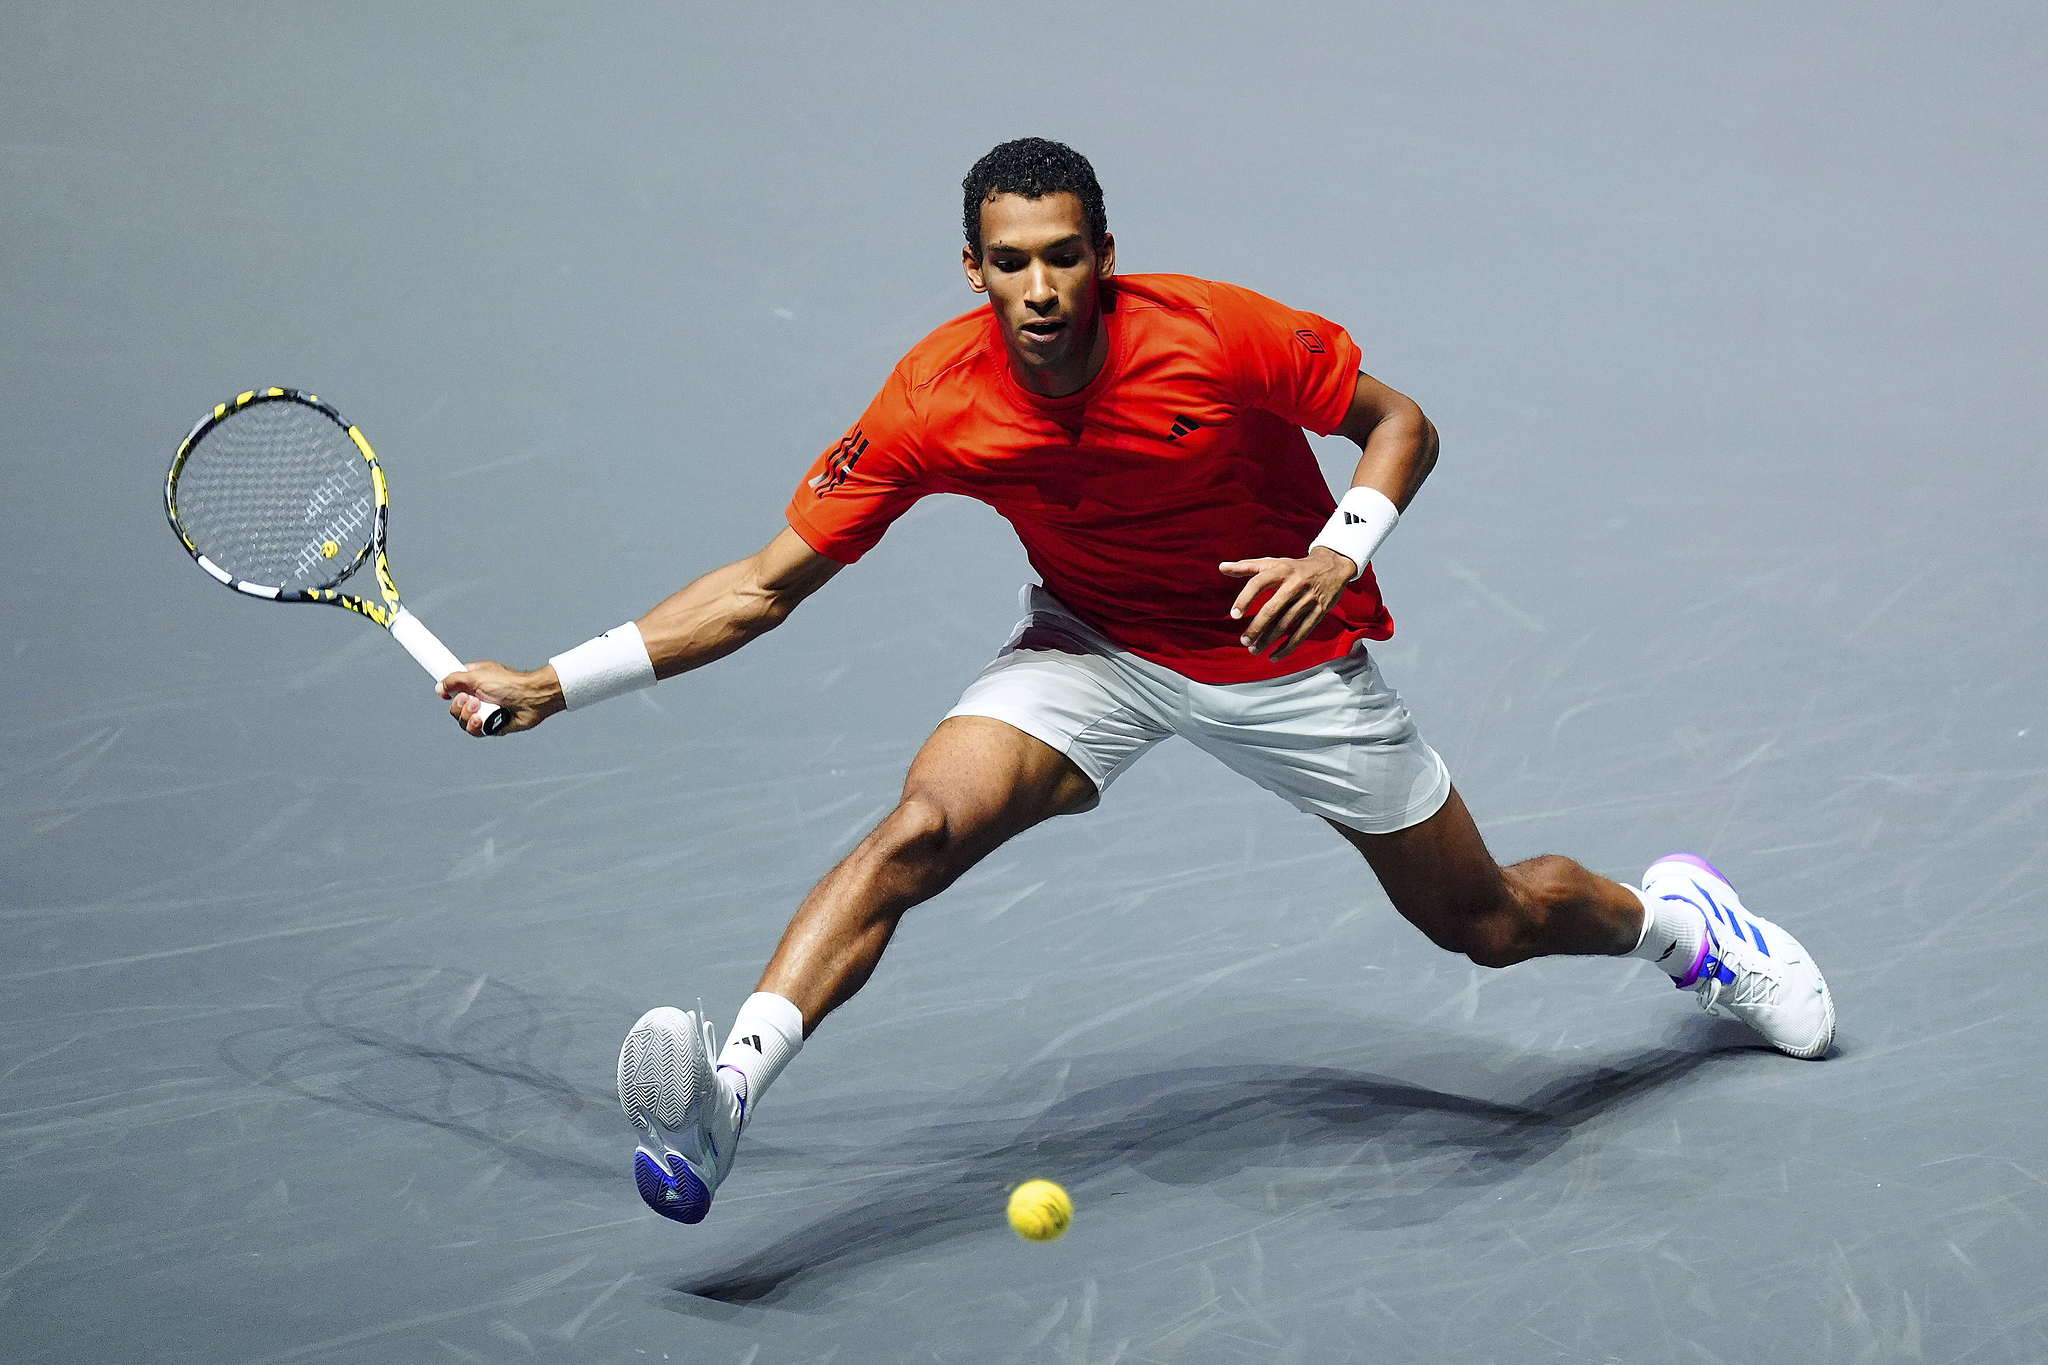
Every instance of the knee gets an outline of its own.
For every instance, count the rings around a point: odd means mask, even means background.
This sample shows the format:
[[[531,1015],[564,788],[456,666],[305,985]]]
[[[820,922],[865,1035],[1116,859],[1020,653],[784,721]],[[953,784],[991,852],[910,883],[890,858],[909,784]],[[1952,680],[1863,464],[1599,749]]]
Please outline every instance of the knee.
[[[922,795],[910,794],[877,826],[871,838],[878,851],[894,861],[923,862],[944,851],[951,833],[951,823],[943,805]]]
[[[1556,911],[1574,898],[1580,869],[1572,860],[1558,855],[1544,855],[1504,868],[1499,896],[1467,920],[1468,941],[1460,947],[1472,962],[1483,967],[1505,968],[1542,954],[1541,942]]]
[[[966,850],[969,842],[963,821],[942,802],[926,795],[910,792],[876,828],[867,843],[870,853],[914,885],[915,891],[924,895],[936,894],[973,864],[973,855]]]
[[[1545,855],[1502,869],[1502,875],[1489,894],[1473,898],[1446,918],[1431,936],[1441,947],[1463,954],[1476,965],[1501,969],[1540,955],[1544,929],[1558,907],[1570,901],[1575,893],[1577,865],[1562,856]]]
[[[1446,951],[1464,955],[1476,965],[1498,969],[1524,959],[1517,949],[1516,915],[1509,897],[1504,892],[1495,895],[1469,898],[1442,907],[1437,915],[1417,922],[1434,945]]]
[[[1463,947],[1464,955],[1477,966],[1497,969],[1515,965],[1533,956],[1510,925],[1492,919],[1475,924]]]

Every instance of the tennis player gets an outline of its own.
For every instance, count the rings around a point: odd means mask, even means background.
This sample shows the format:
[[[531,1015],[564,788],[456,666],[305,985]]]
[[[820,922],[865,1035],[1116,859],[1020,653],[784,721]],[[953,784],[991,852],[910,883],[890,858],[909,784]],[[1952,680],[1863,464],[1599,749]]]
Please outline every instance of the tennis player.
[[[1048,818],[1082,811],[1151,747],[1177,734],[1330,827],[1361,853],[1398,911],[1439,946],[1489,968],[1560,953],[1649,959],[1713,1013],[1741,1020],[1791,1056],[1821,1058],[1831,1046],[1835,1010],[1820,971],[1792,935],[1747,910],[1726,878],[1699,857],[1675,852],[1650,865],[1639,888],[1607,879],[1560,855],[1496,865],[1449,776],[1367,649],[1394,631],[1369,564],[1437,460],[1438,435],[1415,402],[1360,371],[1361,351],[1342,327],[1235,286],[1174,275],[1118,276],[1100,188],[1088,160],[1060,143],[1027,138],[995,147],[964,180],[965,277],[991,304],[943,324],[906,355],[856,424],[813,463],[786,509],[787,525],[759,553],[698,578],[645,615],[524,673],[486,662],[444,680],[452,711],[476,733],[480,698],[514,709],[513,730],[712,662],[770,629],[870,548],[919,497],[946,491],[984,500],[1012,523],[1041,582],[1024,590],[1024,619],[912,761],[899,805],[802,902],[721,1051],[708,1021],[666,1006],[649,1011],[628,1034],[618,1065],[620,1101],[639,1132],[636,1184],[655,1211],[685,1223],[703,1219],[756,1105],[814,1027],[867,982],[904,912],[937,894],[1007,839]],[[1333,500],[1302,430],[1346,436],[1361,452],[1349,490]]]

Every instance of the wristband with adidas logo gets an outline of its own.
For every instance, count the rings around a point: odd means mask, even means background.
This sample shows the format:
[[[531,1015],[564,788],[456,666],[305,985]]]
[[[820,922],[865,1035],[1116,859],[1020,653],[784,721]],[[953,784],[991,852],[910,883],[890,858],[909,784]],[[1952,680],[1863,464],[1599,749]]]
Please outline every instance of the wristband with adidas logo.
[[[1390,499],[1376,489],[1360,486],[1347,490],[1327,524],[1311,543],[1311,547],[1324,546],[1352,559],[1357,567],[1350,581],[1357,580],[1399,520],[1400,513]]]

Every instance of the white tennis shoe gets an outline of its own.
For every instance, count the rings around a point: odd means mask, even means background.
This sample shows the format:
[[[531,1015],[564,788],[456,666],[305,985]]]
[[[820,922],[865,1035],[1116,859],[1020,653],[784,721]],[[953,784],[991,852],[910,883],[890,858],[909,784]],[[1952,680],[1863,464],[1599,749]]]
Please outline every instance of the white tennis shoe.
[[[1658,860],[1645,872],[1642,885],[1645,895],[1687,901],[1705,915],[1708,934],[1688,972],[1674,978],[1679,988],[1692,990],[1708,1013],[1746,1023],[1762,1035],[1772,1046],[1794,1057],[1814,1060],[1827,1054],[1833,1038],[1835,1011],[1826,982],[1810,955],[1790,933],[1744,908],[1729,881],[1708,862],[1688,853],[1672,853]]]
[[[712,1025],[691,1012],[660,1006],[645,1013],[626,1036],[618,1062],[618,1092],[623,1111],[642,1135],[635,1157],[635,1182],[643,1200],[659,1215],[684,1223],[700,1223],[708,1211],[714,1192],[731,1168],[744,1112],[744,1099],[715,1068],[716,1044]]]

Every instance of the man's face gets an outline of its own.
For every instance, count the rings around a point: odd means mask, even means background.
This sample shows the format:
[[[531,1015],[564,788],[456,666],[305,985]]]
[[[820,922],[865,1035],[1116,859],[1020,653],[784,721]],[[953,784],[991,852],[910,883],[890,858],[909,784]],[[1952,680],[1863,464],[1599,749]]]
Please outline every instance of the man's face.
[[[983,253],[980,261],[963,251],[966,274],[975,291],[989,293],[1008,348],[1021,366],[1051,379],[1089,370],[1095,345],[1099,284],[1113,275],[1114,243],[1109,241],[1099,255],[1091,242],[1082,202],[1074,193],[1058,192],[1035,200],[1012,194],[999,195],[981,206]]]

